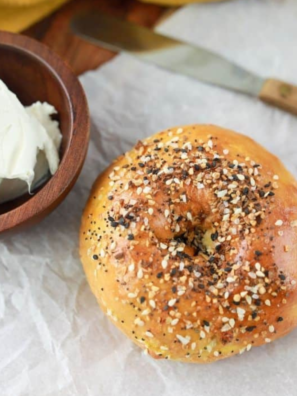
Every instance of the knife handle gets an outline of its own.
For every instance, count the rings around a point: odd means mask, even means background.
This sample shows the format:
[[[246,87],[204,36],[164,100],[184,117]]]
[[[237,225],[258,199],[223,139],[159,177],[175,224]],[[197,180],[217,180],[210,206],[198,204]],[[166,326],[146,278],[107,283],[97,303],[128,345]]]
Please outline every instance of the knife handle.
[[[267,79],[264,84],[260,92],[259,97],[263,102],[267,103],[286,111],[291,113],[297,115],[297,87],[288,83],[275,79]]]

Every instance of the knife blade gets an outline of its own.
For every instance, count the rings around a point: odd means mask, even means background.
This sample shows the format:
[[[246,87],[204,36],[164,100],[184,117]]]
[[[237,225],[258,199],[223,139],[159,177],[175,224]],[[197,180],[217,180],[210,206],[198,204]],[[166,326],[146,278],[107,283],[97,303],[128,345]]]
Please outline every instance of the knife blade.
[[[191,77],[203,82],[219,86],[226,89],[230,89],[245,94],[258,97],[263,101],[297,115],[297,88],[290,84],[274,79],[264,79],[239,66],[219,55],[201,47],[194,46],[185,42],[174,39],[138,25],[101,13],[88,11],[82,14],[76,15],[71,22],[71,27],[74,33],[82,38],[95,44],[117,52],[126,52],[142,60],[156,65],[171,71]]]

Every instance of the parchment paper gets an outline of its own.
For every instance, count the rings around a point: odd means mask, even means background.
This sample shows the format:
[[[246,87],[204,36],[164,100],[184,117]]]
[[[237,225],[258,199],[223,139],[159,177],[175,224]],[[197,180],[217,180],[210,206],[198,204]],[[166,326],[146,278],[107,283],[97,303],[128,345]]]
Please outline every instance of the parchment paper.
[[[266,106],[256,100],[203,84],[141,63],[127,56],[120,56],[98,70],[82,76],[81,81],[87,93],[92,117],[92,139],[86,163],[80,179],[67,199],[55,212],[38,226],[15,236],[1,236],[0,241],[0,396],[7,396],[108,396],[155,396],[195,396],[259,396],[293,396],[297,394],[297,329],[285,338],[237,357],[210,365],[180,364],[168,361],[156,361],[145,355],[118,331],[101,312],[87,285],[78,257],[78,233],[81,213],[94,179],[113,158],[131,147],[136,140],[169,126],[195,122],[213,123],[232,128],[253,137],[281,158],[297,177],[297,118]],[[297,0],[238,0],[219,4],[190,6],[180,11],[162,25],[159,30],[220,52],[242,65],[264,76],[276,76],[297,84]]]

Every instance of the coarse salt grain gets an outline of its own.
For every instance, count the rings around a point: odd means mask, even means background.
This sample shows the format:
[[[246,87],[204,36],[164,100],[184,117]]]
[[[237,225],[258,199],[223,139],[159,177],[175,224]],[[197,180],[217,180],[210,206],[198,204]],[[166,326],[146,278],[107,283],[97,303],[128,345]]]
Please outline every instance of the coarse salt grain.
[[[283,221],[281,220],[277,220],[275,223],[276,226],[282,226],[283,225]]]
[[[220,190],[222,191],[217,192],[217,196],[220,198],[224,197],[227,193],[229,191],[225,190]]]

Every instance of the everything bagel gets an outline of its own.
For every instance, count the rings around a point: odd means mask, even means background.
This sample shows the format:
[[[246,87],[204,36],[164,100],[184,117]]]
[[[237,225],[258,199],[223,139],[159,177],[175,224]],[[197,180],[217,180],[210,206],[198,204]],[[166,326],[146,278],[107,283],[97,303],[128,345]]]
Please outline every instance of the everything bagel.
[[[288,333],[297,325],[297,182],[276,157],[246,136],[211,125],[191,125],[166,130],[137,143],[132,150],[114,161],[95,183],[83,215],[80,239],[81,258],[90,286],[102,309],[119,328],[138,345],[154,357],[190,362],[209,362],[228,357],[274,340]]]

